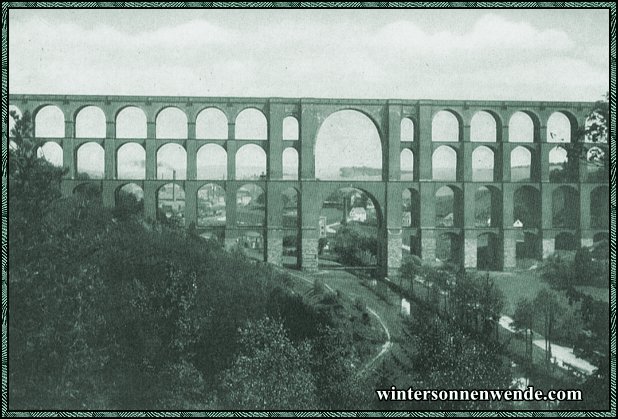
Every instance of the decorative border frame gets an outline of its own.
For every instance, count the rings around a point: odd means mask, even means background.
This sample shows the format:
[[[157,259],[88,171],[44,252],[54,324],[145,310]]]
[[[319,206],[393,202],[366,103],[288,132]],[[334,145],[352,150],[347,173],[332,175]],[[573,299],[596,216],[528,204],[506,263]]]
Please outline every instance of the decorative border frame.
[[[616,4],[612,2],[463,2],[337,2],[333,3],[315,2],[146,2],[4,2],[1,7],[2,17],[2,212],[2,395],[1,407],[2,417],[43,417],[50,416],[73,417],[205,417],[224,417],[228,416],[245,417],[368,417],[373,416],[396,417],[448,417],[463,416],[486,417],[527,417],[533,414],[538,417],[584,417],[616,417],[616,135]],[[610,369],[610,411],[484,411],[480,412],[452,411],[447,412],[431,411],[270,411],[62,411],[8,411],[7,332],[8,297],[7,292],[8,271],[7,226],[8,219],[7,186],[8,126],[8,13],[10,8],[314,8],[318,7],[337,8],[604,8],[610,11],[610,97],[610,187],[611,191],[610,234]]]

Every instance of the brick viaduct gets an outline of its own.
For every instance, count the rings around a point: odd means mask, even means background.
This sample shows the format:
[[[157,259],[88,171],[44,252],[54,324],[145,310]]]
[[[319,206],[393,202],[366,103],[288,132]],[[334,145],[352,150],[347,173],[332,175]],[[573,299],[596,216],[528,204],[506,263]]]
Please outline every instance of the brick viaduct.
[[[187,179],[175,181],[185,190],[185,225],[197,221],[197,192],[201,186],[214,182],[226,190],[226,211],[225,242],[231,244],[244,228],[236,222],[236,190],[249,181],[235,180],[235,153],[245,143],[257,144],[267,153],[267,177],[251,182],[261,187],[266,193],[266,215],[264,227],[265,261],[280,264],[282,259],[282,190],[291,187],[297,189],[299,200],[299,266],[307,270],[316,269],[318,264],[319,215],[322,203],[328,195],[339,188],[352,186],[368,193],[376,202],[379,215],[379,240],[378,263],[384,274],[395,275],[402,261],[402,234],[414,236],[418,243],[418,253],[424,260],[435,261],[436,239],[445,232],[458,240],[463,263],[469,268],[477,265],[477,239],[482,234],[492,234],[500,257],[499,268],[509,269],[515,267],[518,228],[513,226],[514,194],[521,187],[532,188],[539,197],[540,224],[533,230],[543,256],[553,253],[556,235],[567,231],[580,245],[591,245],[596,234],[608,234],[608,227],[591,225],[591,195],[596,187],[608,188],[607,182],[589,180],[581,167],[578,178],[568,183],[550,183],[549,152],[556,144],[547,141],[547,120],[552,113],[560,112],[569,118],[574,139],[577,128],[582,126],[593,104],[580,102],[451,101],[445,100],[389,100],[258,98],[164,97],[108,96],[9,95],[9,104],[34,116],[43,106],[54,105],[63,111],[65,122],[64,138],[40,138],[41,143],[48,141],[56,142],[63,149],[63,164],[69,170],[62,184],[63,193],[70,194],[84,181],[76,179],[76,154],[80,145],[95,141],[105,150],[105,172],[102,180],[91,181],[100,184],[104,205],[115,206],[115,192],[125,184],[136,183],[144,190],[144,215],[155,218],[157,189],[171,180],[157,179],[156,155],[159,148],[168,142],[183,145],[187,155]],[[315,175],[315,145],[319,128],[328,115],[341,110],[355,110],[370,118],[379,133],[382,149],[382,181],[319,181]],[[199,148],[210,143],[221,145],[227,152],[227,180],[196,180],[196,156]],[[130,141],[139,144],[145,149],[145,180],[119,180],[116,175],[117,149]],[[219,109],[227,116],[229,137],[225,140],[196,139],[196,119],[200,111],[211,107]],[[116,138],[116,115],[127,106],[139,107],[147,115],[147,138],[132,139]],[[177,107],[187,115],[187,139],[156,139],[156,119],[159,112],[168,107]],[[247,107],[262,111],[267,121],[267,140],[236,139],[234,127],[237,115]],[[100,139],[76,138],[75,122],[78,112],[86,106],[98,106],[106,116],[106,136]],[[579,208],[575,226],[557,229],[552,223],[552,195],[556,189],[567,187],[576,201],[568,204]],[[449,145],[457,154],[456,181],[432,181],[432,153],[442,145]],[[436,191],[445,184],[455,191],[457,217],[452,227],[436,227],[434,200]],[[486,227],[474,226],[475,191],[480,186],[486,186],[496,195],[495,222]],[[441,143],[432,140],[432,121],[435,114],[445,109],[457,117],[460,133],[456,142]],[[494,153],[494,182],[473,182],[472,177],[472,152],[479,146],[489,147]],[[471,118],[479,111],[489,112],[496,121],[496,140],[484,143],[470,141]],[[517,111],[528,113],[534,124],[534,141],[525,144],[509,142],[509,119]],[[511,182],[511,151],[518,146],[524,146],[531,152],[533,169],[530,181]],[[420,214],[418,225],[402,226],[402,193],[406,188],[416,196]],[[282,151],[289,147],[297,149],[299,159],[298,180],[283,180]],[[400,180],[400,155],[406,147],[414,153],[414,180]],[[298,121],[299,133],[297,141],[284,140],[282,134],[283,119],[291,115]],[[402,118],[410,118],[414,124],[414,142],[402,142],[400,136]]]

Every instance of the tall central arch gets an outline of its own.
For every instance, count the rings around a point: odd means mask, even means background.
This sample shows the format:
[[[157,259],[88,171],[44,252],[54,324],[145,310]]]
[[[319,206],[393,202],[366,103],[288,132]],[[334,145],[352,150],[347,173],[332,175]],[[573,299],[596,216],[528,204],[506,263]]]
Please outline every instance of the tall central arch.
[[[382,145],[378,129],[373,121],[363,113],[353,110],[342,110],[330,114],[321,125],[316,136],[315,153],[315,168],[316,178],[322,180],[382,180]]]

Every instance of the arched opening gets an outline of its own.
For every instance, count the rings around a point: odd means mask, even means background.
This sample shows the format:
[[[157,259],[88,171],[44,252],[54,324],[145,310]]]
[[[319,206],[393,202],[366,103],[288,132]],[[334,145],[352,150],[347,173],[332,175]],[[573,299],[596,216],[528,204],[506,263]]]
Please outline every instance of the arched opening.
[[[236,156],[236,171],[235,175],[237,180],[257,180],[266,178],[267,170],[267,160],[265,151],[261,147],[254,144],[247,144],[238,149]]]
[[[519,142],[530,143],[535,142],[535,127],[534,122],[531,117],[526,112],[518,111],[511,116],[509,123],[509,142]]]
[[[106,118],[104,112],[99,108],[95,106],[88,106],[81,109],[77,114],[75,120],[75,134],[77,138],[106,138]]]
[[[511,181],[516,182],[530,182],[532,179],[532,156],[530,151],[526,147],[518,146],[511,151]]]
[[[288,116],[283,120],[282,131],[283,140],[299,140],[299,126],[298,122],[296,118],[291,116]]]
[[[459,189],[451,186],[443,186],[437,190],[434,197],[435,213],[435,227],[461,227],[463,224],[463,215],[462,194]]]
[[[283,179],[290,180],[298,180],[299,170],[299,158],[298,153],[296,149],[291,147],[287,147],[283,152],[282,159]]]
[[[572,129],[570,120],[566,115],[560,112],[552,113],[547,122],[547,142],[571,142],[571,133]]]
[[[606,186],[599,186],[592,190],[590,194],[590,228],[609,229],[609,188]]]
[[[540,228],[541,210],[540,192],[536,188],[529,186],[524,186],[515,190],[513,198],[513,226],[528,229],[535,229]]]
[[[552,194],[552,228],[568,228],[575,229],[579,227],[579,192],[572,187],[562,186],[555,189]]]
[[[436,241],[436,248],[435,252],[437,261],[443,263],[447,263],[459,265],[463,262],[463,249],[461,237],[457,234],[450,232],[446,232],[437,234]]]
[[[499,227],[502,221],[501,216],[501,209],[500,194],[498,190],[492,187],[481,186],[475,190],[475,227],[481,228],[494,227]]]
[[[188,136],[188,123],[186,114],[180,109],[173,107],[167,107],[159,112],[156,118],[156,139],[186,139]]]
[[[236,119],[235,126],[235,138],[238,140],[265,140],[268,138],[267,123],[267,119],[261,111],[253,108],[248,108],[239,113]]]
[[[130,106],[122,109],[116,116],[116,138],[128,138],[141,139],[147,137],[147,117],[143,110],[134,106]]]
[[[501,256],[500,251],[501,249],[497,235],[493,233],[482,233],[477,238],[477,269],[480,270],[496,271],[501,269]]]
[[[440,146],[433,152],[432,159],[432,180],[449,181],[457,181],[457,153],[453,148],[446,146]]]
[[[319,221],[319,239],[318,254],[320,267],[324,269],[334,268],[342,266],[359,267],[370,267],[378,265],[378,234],[380,222],[379,208],[375,199],[364,191],[351,187],[339,189],[330,194],[322,204]]]
[[[420,256],[421,252],[420,240],[418,228],[420,227],[420,196],[417,190],[411,189],[404,189],[402,192],[402,245],[403,249],[413,255]]]
[[[414,157],[413,152],[409,149],[403,149],[400,155],[400,180],[414,180]]]
[[[316,178],[323,180],[382,180],[382,150],[379,132],[371,119],[360,112],[351,110],[343,110],[331,114],[321,125],[317,136],[315,148],[315,168]]]
[[[489,182],[494,182],[494,152],[489,147],[483,146],[475,148],[472,154],[472,181]]]
[[[61,146],[55,142],[50,141],[45,143],[37,149],[37,157],[42,158],[46,160],[54,166],[59,167],[63,167],[63,150]]]
[[[185,227],[185,191],[181,186],[175,183],[167,183],[159,188],[157,192],[157,220],[163,224],[169,225],[173,227]]]
[[[77,179],[101,179],[104,177],[105,169],[105,153],[103,147],[96,143],[91,142],[81,145],[77,151],[77,163],[76,161],[77,175]]]
[[[300,201],[298,198],[298,191],[294,188],[286,188],[282,194],[282,222],[284,231],[283,234],[283,262],[284,266],[294,267],[298,267],[300,263],[300,240],[299,229],[300,225],[299,208]]]
[[[186,179],[186,151],[181,145],[173,143],[169,143],[160,147],[157,152],[157,179]]]
[[[516,231],[516,266],[519,268],[528,268],[534,265],[537,261],[542,259],[542,241],[539,234],[533,230],[527,230],[519,227]]]
[[[586,179],[591,182],[607,182],[609,175],[609,170],[606,144],[603,147],[595,146],[590,147],[586,152]]]
[[[247,255],[258,260],[264,260],[264,253],[265,249],[264,242],[265,240],[263,227],[265,224],[265,194],[262,188],[254,184],[245,184],[237,190],[236,196],[237,222],[242,229],[238,238],[238,242],[244,249]]]
[[[549,160],[549,178],[551,182],[575,182],[577,179],[577,173],[574,166],[570,165],[567,151],[563,148],[558,146],[550,150],[548,158]]]
[[[228,138],[228,121],[226,115],[220,110],[216,108],[208,108],[201,111],[196,118],[196,138],[201,139],[207,139],[224,140]]]
[[[610,254],[609,250],[610,244],[609,245],[610,236],[608,232],[600,232],[593,235],[593,244],[591,250],[591,254],[593,258],[604,260],[608,260]]]
[[[210,228],[225,227],[226,221],[226,192],[221,186],[214,184],[206,184],[199,189],[197,193],[197,228]]]
[[[115,204],[116,214],[130,215],[133,214],[143,214],[144,208],[144,193],[142,188],[138,185],[134,183],[129,183],[117,188],[115,192]]]
[[[237,221],[239,226],[263,226],[265,223],[265,194],[263,190],[260,186],[253,184],[245,184],[238,189],[236,194],[237,216]]]
[[[400,142],[410,142],[414,141],[414,122],[409,118],[402,118],[400,125]]]
[[[474,114],[471,121],[470,132],[470,139],[474,142],[497,142],[497,127],[496,120],[489,112],[481,111]]]
[[[35,119],[35,137],[42,138],[63,138],[65,135],[65,118],[63,112],[56,106],[50,105],[42,108],[36,112]]]
[[[579,249],[579,242],[576,237],[572,234],[567,232],[561,232],[555,236],[555,240],[554,247],[555,251],[575,251]]]
[[[435,114],[432,121],[432,141],[437,142],[456,142],[460,141],[460,126],[458,118],[450,111],[443,110]]]
[[[227,153],[224,148],[216,144],[206,144],[199,149],[196,155],[197,163],[197,180],[208,179],[214,180],[216,179],[223,180],[227,179]]]
[[[140,144],[134,143],[126,143],[119,148],[117,152],[117,179],[145,179],[146,175],[146,161],[145,150]]]

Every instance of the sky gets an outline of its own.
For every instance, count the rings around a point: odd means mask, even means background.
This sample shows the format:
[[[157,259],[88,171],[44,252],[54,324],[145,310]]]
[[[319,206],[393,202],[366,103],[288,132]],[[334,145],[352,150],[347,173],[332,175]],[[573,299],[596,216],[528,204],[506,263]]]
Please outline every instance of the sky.
[[[120,10],[9,9],[9,93],[61,94],[223,96],[486,100],[596,101],[609,89],[609,16],[607,10],[559,9],[360,10],[210,10],[206,9]],[[348,166],[380,166],[380,145],[377,133],[366,118],[344,120],[335,115],[325,121],[319,132],[316,153],[316,172],[324,178],[337,171],[344,155]],[[319,148],[320,138],[329,137],[327,147]],[[182,157],[170,155],[170,164]]]
[[[558,100],[596,100],[608,90],[609,35],[608,12],[604,10],[515,10],[511,9],[441,10],[206,10],[62,10],[10,9],[9,14],[9,85],[11,93],[246,96],[437,99]]]

